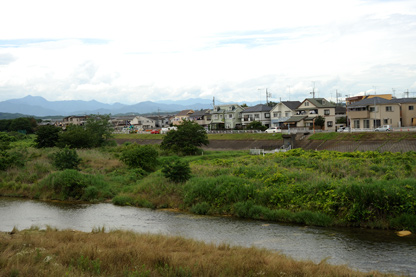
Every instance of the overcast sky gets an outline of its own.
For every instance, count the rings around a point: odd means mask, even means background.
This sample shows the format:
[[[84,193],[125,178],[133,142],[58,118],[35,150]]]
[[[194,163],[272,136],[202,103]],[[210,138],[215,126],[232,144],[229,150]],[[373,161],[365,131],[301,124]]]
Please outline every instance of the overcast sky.
[[[0,101],[30,95],[43,97],[50,101],[63,100],[95,100],[106,103],[119,102],[129,104],[145,101],[174,100],[193,98],[217,99],[226,102],[265,101],[266,88],[272,95],[271,100],[301,100],[311,96],[310,92],[315,88],[316,96],[335,99],[336,91],[342,96],[369,93],[392,93],[401,98],[404,91],[416,92],[416,1],[329,0],[253,1],[237,0],[183,1],[179,0],[125,1],[85,1],[4,0],[0,14]]]

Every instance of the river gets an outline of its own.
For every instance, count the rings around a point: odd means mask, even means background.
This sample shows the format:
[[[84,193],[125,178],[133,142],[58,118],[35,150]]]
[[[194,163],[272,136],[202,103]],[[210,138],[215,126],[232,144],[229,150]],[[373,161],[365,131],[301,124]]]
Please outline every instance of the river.
[[[116,206],[108,203],[96,204],[82,204],[47,202],[8,198],[0,198],[0,231],[9,232],[15,227],[21,230],[36,226],[44,229],[47,225],[61,229],[73,229],[88,232],[97,227],[104,227],[108,230],[117,229],[129,230],[142,233],[155,233],[176,236],[180,236],[217,244],[223,243],[248,247],[253,246],[277,251],[298,260],[311,260],[317,263],[324,260],[331,264],[344,264],[361,271],[377,270],[382,272],[416,276],[416,234],[405,237],[398,237],[394,232],[388,231],[340,228],[324,228],[287,225],[269,222],[222,217],[198,216],[162,210],[153,210],[141,208]]]

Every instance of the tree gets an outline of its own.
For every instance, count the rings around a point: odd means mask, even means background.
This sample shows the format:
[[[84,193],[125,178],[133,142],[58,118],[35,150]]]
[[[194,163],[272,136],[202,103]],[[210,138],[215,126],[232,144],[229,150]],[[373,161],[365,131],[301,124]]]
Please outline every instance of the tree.
[[[93,141],[91,138],[94,136],[88,132],[87,131],[84,126],[74,125],[69,125],[64,132],[61,133],[58,141],[57,146],[63,148],[67,146],[71,148],[89,148],[93,147]]]
[[[315,126],[319,126],[322,129],[324,127],[325,123],[325,118],[323,118],[323,117],[319,115],[319,116],[316,117],[314,122]]]
[[[46,125],[42,126],[39,126],[36,131],[35,133],[37,136],[35,140],[36,146],[39,148],[52,147],[56,146],[57,143],[59,139],[59,134],[61,130],[61,129],[52,125]]]
[[[268,128],[266,126],[262,125],[260,121],[255,121],[251,122],[251,123],[247,125],[247,129],[250,130],[259,130],[264,131]]]
[[[71,148],[87,148],[98,147],[103,146],[112,135],[112,130],[108,115],[91,115],[86,122],[85,126],[73,125],[69,125],[66,130],[67,131],[61,133],[60,138],[58,144],[59,147],[64,147],[67,145]]]
[[[202,145],[206,145],[209,143],[207,134],[205,129],[197,123],[189,120],[185,120],[178,126],[177,130],[171,130],[165,135],[161,144],[161,148],[165,150],[172,151],[179,154],[180,153],[186,155],[193,155],[197,153]]]
[[[174,161],[165,164],[162,169],[162,172],[166,178],[176,183],[180,183],[185,182],[190,179],[191,175],[191,170],[188,162],[184,161],[182,161],[179,159],[175,159]]]
[[[149,145],[143,145],[143,146],[136,144],[130,144],[125,147],[122,151],[121,157],[120,159],[127,165],[131,168],[140,168],[147,172],[151,172],[155,170],[158,164],[158,152],[153,146]]]
[[[35,128],[37,127],[37,123],[35,119],[34,118],[30,118],[20,117],[22,118],[17,118],[12,120],[9,127],[9,131],[24,131],[29,134],[31,134],[35,132]]]
[[[106,141],[112,137],[112,130],[113,132],[112,126],[110,122],[110,116],[108,115],[90,115],[86,122],[85,127],[87,131],[92,136],[91,138],[93,142],[93,146],[96,147],[103,146],[103,145]]]

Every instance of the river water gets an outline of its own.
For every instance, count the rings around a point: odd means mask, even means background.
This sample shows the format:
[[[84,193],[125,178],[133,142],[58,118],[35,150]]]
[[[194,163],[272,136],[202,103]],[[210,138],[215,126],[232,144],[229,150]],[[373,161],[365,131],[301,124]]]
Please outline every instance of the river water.
[[[131,207],[121,207],[110,204],[74,204],[49,202],[4,198],[0,198],[0,231],[9,232],[15,227],[20,230],[36,226],[44,229],[47,225],[61,229],[72,229],[89,232],[94,228],[104,227],[108,230],[117,229],[129,230],[142,233],[154,233],[185,237],[217,244],[223,243],[248,247],[253,246],[277,251],[298,260],[311,260],[317,263],[325,259],[329,264],[344,264],[361,271],[377,270],[383,272],[416,276],[416,234],[405,237],[398,237],[394,232],[357,229],[337,228],[324,228],[287,225],[263,221],[245,220],[223,217],[198,216],[161,210],[154,210]]]

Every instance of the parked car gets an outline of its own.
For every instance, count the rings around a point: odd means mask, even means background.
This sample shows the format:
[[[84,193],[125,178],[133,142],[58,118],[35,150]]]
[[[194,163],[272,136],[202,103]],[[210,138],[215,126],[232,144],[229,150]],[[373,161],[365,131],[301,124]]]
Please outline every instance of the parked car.
[[[375,129],[375,131],[392,131],[392,129],[390,125],[384,125],[382,126],[381,126]]]
[[[156,129],[155,129],[151,131],[151,134],[160,134],[160,131]]]
[[[281,131],[281,129],[277,127],[271,127],[267,129],[264,131],[267,133],[280,133]]]
[[[349,132],[349,127],[341,127],[337,129],[337,132]]]

